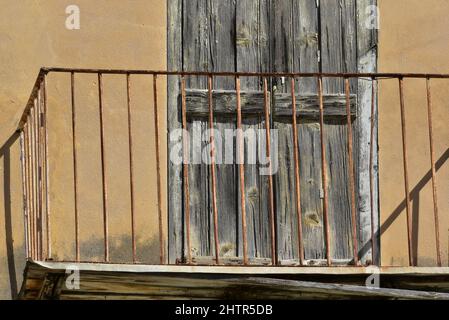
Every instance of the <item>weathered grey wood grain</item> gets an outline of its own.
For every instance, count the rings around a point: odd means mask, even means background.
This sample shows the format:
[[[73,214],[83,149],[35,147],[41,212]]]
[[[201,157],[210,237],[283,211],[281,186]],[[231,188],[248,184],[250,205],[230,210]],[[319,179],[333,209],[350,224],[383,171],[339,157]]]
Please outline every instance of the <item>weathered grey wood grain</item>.
[[[324,128],[324,135],[325,139],[328,181],[328,202],[331,237],[331,257],[336,258],[351,258],[352,239],[350,199],[348,191],[349,182],[348,177],[347,152],[347,127],[344,121],[327,124]],[[355,16],[355,5],[353,0],[331,0],[327,1],[320,1],[321,43],[321,71],[326,72],[354,72],[357,67],[355,55],[356,51]],[[344,93],[344,83],[342,78],[323,78],[323,92],[327,94]]]
[[[186,89],[186,105],[189,116],[207,117],[209,112],[208,105],[208,91],[200,89]],[[232,116],[236,116],[236,94],[234,90],[213,90],[214,114],[217,116],[224,114]],[[253,114],[262,115],[264,111],[264,93],[260,91],[241,91],[241,100],[242,114]],[[319,115],[318,94],[310,94],[304,95],[296,94],[296,102],[297,116],[317,118]],[[324,114],[329,117],[342,117],[346,116],[346,99],[344,95],[340,94],[330,94],[323,97]],[[276,93],[275,98],[276,104],[272,113],[276,116],[291,116],[292,112],[292,107],[291,94],[285,93]],[[351,114],[356,117],[356,95],[350,95],[351,110]]]
[[[168,233],[167,250],[169,263],[174,263],[178,257],[182,256],[183,239],[182,230],[183,214],[182,177],[182,166],[173,162],[168,159],[168,190]],[[170,0],[167,4],[167,65],[168,69],[173,71],[182,70],[182,9],[182,0]],[[167,109],[168,145],[167,155],[173,150],[174,146],[180,143],[180,137],[177,139],[170,139],[170,133],[181,127],[180,117],[177,111],[178,107],[179,81],[178,77],[167,77]]]
[[[319,119],[319,103],[317,94],[296,94],[296,112],[298,117],[310,119],[311,118]],[[324,114],[327,119],[332,118],[346,117],[346,97],[340,94],[331,94],[323,96],[323,102]],[[273,116],[292,116],[292,99],[291,94],[281,93],[276,93],[275,98],[276,104],[274,105]],[[356,95],[350,95],[351,115],[356,116]]]
[[[306,268],[315,272],[288,273],[292,268],[281,268],[285,273],[268,275],[260,274],[256,277],[243,273],[224,274],[219,272],[182,272],[154,271],[135,272],[123,271],[130,266],[122,265],[109,266],[109,270],[105,270],[103,265],[90,265],[89,271],[81,268],[80,275],[82,280],[79,289],[66,288],[67,268],[49,268],[29,262],[25,270],[24,279],[18,299],[36,299],[40,297],[46,299],[111,299],[115,298],[162,299],[200,299],[209,298],[224,299],[228,298],[251,299],[257,298],[278,299],[309,299],[314,298],[351,299],[373,298],[380,299],[449,299],[449,279],[447,271],[440,271],[444,268],[425,273],[420,273],[420,267],[413,271],[393,272],[381,271],[381,288],[366,288],[365,282],[369,273],[353,271],[345,272],[348,268],[334,268],[332,274],[326,274],[323,267]],[[225,267],[236,269],[238,267]],[[270,267],[259,267],[265,269]]]
[[[278,131],[278,158],[279,168],[274,178],[275,189],[277,241],[278,260],[281,261],[287,259],[298,259],[298,244],[295,187],[294,181],[293,142],[292,129],[291,124],[285,122],[273,121],[273,128]],[[293,2],[285,1],[272,1],[272,29],[271,34],[272,38],[272,65],[273,71],[280,72],[284,72],[295,71],[293,62],[294,56],[294,38],[292,18],[299,13],[293,10]],[[275,78],[274,81],[273,91],[274,95],[291,92],[290,89],[290,79],[280,78]],[[272,102],[275,109],[277,102],[275,95]]]
[[[319,166],[321,154],[320,149],[320,135],[318,124],[316,120],[312,122],[308,121],[300,121],[298,131],[299,135],[300,153],[299,159],[300,163],[300,187],[302,200],[301,203],[301,210],[303,222],[303,235],[305,259],[317,259],[324,258],[325,249],[324,245],[322,209],[321,190],[321,167]],[[303,72],[318,72],[320,68],[319,53],[320,49],[319,20],[319,1],[294,1],[293,5],[298,7],[294,10],[293,23],[293,31],[296,36],[294,44],[295,52],[294,69]],[[298,79],[296,91],[300,94],[317,94],[317,79]]]
[[[208,116],[209,109],[208,108],[208,90],[203,90],[190,89],[186,91],[186,103],[187,111],[190,116]],[[224,114],[236,116],[236,94],[235,90],[213,90],[214,113],[217,117]],[[264,99],[263,92],[257,91],[252,92],[246,91],[242,91],[240,95],[241,97],[241,102],[242,114],[253,114],[262,115],[264,111],[263,103]]]
[[[358,186],[359,190],[358,203],[358,209],[360,217],[360,240],[359,244],[360,250],[360,257],[362,262],[378,264],[380,260],[379,212],[378,199],[378,156],[377,133],[377,101],[375,101],[375,114],[374,141],[371,141],[371,114],[372,82],[365,80],[359,80],[357,84],[358,98],[358,110],[359,116],[356,122],[357,129],[359,136],[357,148],[358,152]],[[375,28],[371,29],[367,27],[367,20],[371,21],[367,13],[367,7],[377,5],[377,0],[362,0],[356,2],[357,8],[357,72],[377,72],[377,31]],[[372,223],[371,218],[370,183],[370,158],[371,144],[374,144],[373,163],[374,163],[373,170],[373,201],[375,241],[375,254],[374,261],[372,261],[371,230]]]
[[[293,40],[294,52],[293,66],[295,71],[306,72],[319,72],[320,67],[319,62],[319,52],[320,48],[319,41],[318,10],[317,5],[318,1],[293,1],[293,32],[294,36]],[[295,91],[300,94],[316,94],[317,82],[313,77],[308,79],[304,78],[297,81],[297,87]]]
[[[245,94],[241,94],[242,110],[243,114],[242,129],[252,135],[252,141],[245,139],[244,147],[245,161],[244,171],[246,204],[248,252],[249,257],[271,257],[268,185],[267,177],[259,174],[260,163],[258,157],[260,149],[265,147],[263,129],[265,125],[263,92],[260,92],[262,85],[262,79],[255,77],[241,77],[241,90],[246,91],[259,90],[259,99],[252,99],[260,112],[249,114],[245,111],[248,99]],[[236,42],[236,71],[268,71],[270,67],[269,60],[269,9],[267,0],[257,0],[253,1],[236,1],[236,27],[237,33]]]
[[[192,256],[199,255],[212,255],[213,245],[211,229],[213,227],[212,222],[212,214],[210,205],[209,186],[209,169],[206,163],[203,162],[202,157],[203,150],[206,145],[202,138],[202,134],[207,127],[206,122],[202,119],[192,119],[188,124],[190,140],[189,186],[190,198],[190,212],[191,252]],[[209,1],[203,0],[184,0],[182,17],[183,25],[182,33],[183,35],[183,69],[186,71],[192,71],[196,70],[205,71],[212,71],[211,64],[211,60],[210,21],[209,16],[210,12]],[[186,88],[207,89],[207,77],[201,76],[186,77]],[[186,230],[184,227],[184,244],[186,240],[185,234]]]
[[[241,254],[239,248],[240,226],[241,220],[238,214],[238,184],[236,165],[222,162],[216,166],[217,190],[218,230],[219,234],[220,256]],[[235,43],[236,27],[235,23],[236,5],[236,1],[220,1],[214,0],[209,2],[210,10],[210,27],[211,67],[212,71],[236,71],[236,52]],[[214,79],[214,89],[221,90],[228,90],[235,89],[235,80],[231,77],[218,77]],[[230,121],[225,119],[221,119],[219,115],[214,116],[216,120],[215,128],[223,138],[226,129],[235,129],[235,121]],[[224,154],[226,144],[222,143],[222,153]]]
[[[372,53],[363,61],[361,57],[368,42],[372,46],[375,41],[362,27],[360,14],[364,8],[353,0],[305,1],[277,1],[263,0],[230,2],[198,0],[191,1],[183,0],[182,13],[177,15],[182,41],[178,41],[171,52],[182,46],[181,60],[184,70],[221,71],[252,71],[351,72],[360,71],[361,65],[376,58]],[[300,174],[301,208],[306,259],[323,259],[325,251],[323,233],[321,187],[320,134],[317,119],[318,111],[316,79],[296,79]],[[347,135],[343,79],[324,78],[325,133],[329,183],[329,209],[332,239],[332,258],[346,260],[351,258],[351,227],[347,171]],[[269,79],[271,89],[272,127],[279,130],[279,169],[275,176],[275,192],[278,254],[281,261],[297,260],[297,228],[294,185],[293,140],[291,123],[291,110],[290,79]],[[238,256],[242,254],[240,204],[236,164],[221,164],[217,165],[217,200],[219,215],[219,241],[223,256]],[[245,186],[249,249],[250,257],[269,257],[269,251],[267,179],[259,174],[260,162],[255,165],[245,165]],[[190,179],[201,179],[190,190],[197,195],[191,207],[196,256],[213,256],[213,233],[210,178],[209,167],[201,161],[190,165]],[[366,210],[366,149],[366,120],[358,119],[361,111],[366,119],[367,97],[358,95],[358,89],[368,93],[361,81],[351,80],[351,113],[354,119],[355,162],[360,173],[356,173],[359,196],[361,256],[366,255],[368,226]],[[214,95],[215,128],[221,133],[226,129],[235,129],[235,91],[233,77],[216,77],[214,81]],[[263,97],[260,78],[241,77],[243,129],[263,129]],[[207,77],[187,77],[187,103],[190,134],[194,128],[207,129],[207,88]],[[170,231],[175,249],[183,246],[178,235],[183,233],[182,210],[175,209],[177,196],[170,197]],[[207,140],[191,146],[191,157],[207,153]],[[169,121],[176,123],[179,113],[169,111]],[[169,168],[170,176],[179,177],[180,171],[173,167]],[[181,192],[181,185],[175,183],[169,190]],[[231,149],[235,158],[235,139]],[[226,152],[224,146],[216,152]],[[181,257],[178,248],[174,256]],[[265,145],[259,141],[257,149]],[[178,100],[179,91],[174,91]],[[170,3],[171,11],[176,7]]]

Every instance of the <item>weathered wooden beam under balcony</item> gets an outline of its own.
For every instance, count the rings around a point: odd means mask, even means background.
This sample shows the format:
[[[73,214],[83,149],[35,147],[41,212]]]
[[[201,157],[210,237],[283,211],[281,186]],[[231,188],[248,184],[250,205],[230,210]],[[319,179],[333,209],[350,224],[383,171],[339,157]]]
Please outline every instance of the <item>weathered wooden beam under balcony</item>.
[[[449,267],[382,267],[378,269],[380,278],[380,287],[376,288],[365,285],[367,279],[373,272],[372,268],[362,267],[284,267],[244,266],[178,266],[109,264],[54,262],[28,262],[20,295],[20,299],[224,299],[228,298],[239,299],[337,299],[449,299]],[[79,288],[67,289],[67,280],[75,266],[79,272],[80,277]]]

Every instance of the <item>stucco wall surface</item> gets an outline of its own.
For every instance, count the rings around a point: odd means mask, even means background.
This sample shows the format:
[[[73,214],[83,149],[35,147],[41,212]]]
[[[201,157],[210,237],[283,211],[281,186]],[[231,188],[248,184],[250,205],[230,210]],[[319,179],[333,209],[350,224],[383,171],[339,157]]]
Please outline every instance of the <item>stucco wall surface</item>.
[[[390,72],[449,73],[449,20],[447,16],[449,9],[449,0],[429,0],[425,1],[413,0],[379,0],[380,15],[379,46],[379,72]],[[379,90],[379,155],[382,261],[382,265],[408,265],[407,237],[403,169],[398,80],[382,80]],[[418,258],[418,266],[436,266],[436,260],[433,201],[432,192],[426,93],[425,80],[404,80],[405,112],[406,116],[408,161],[411,198],[411,210],[413,225],[413,255]],[[439,167],[437,171],[438,202],[440,222],[440,237],[443,265],[448,266],[449,186],[449,129],[448,122],[449,80],[433,80],[431,84],[433,107],[433,122],[435,141],[435,156]]]
[[[12,136],[29,96],[40,66],[49,66],[91,68],[166,69],[166,1],[154,0],[22,0],[18,1],[0,0],[0,146],[9,141],[2,149],[0,162],[0,298],[14,297],[23,271],[24,250],[22,212],[21,177],[19,157],[19,140]],[[73,172],[71,134],[70,75],[50,74],[48,78],[48,109],[51,213],[53,254],[55,258],[74,260],[74,231]],[[99,147],[99,126],[97,78],[93,75],[76,75],[76,85],[78,170],[79,174],[79,206],[82,260],[103,258],[102,241],[102,207]],[[112,261],[131,258],[129,205],[130,206],[126,92],[126,77],[104,75],[104,89],[106,176],[109,195],[110,243]],[[139,261],[157,262],[159,249],[157,242],[157,200],[155,184],[155,157],[152,78],[131,77],[132,88],[131,92],[135,169],[136,217]],[[165,104],[166,90],[165,79],[161,78],[159,84],[161,143],[165,146]],[[80,10],[80,30],[66,29],[66,7],[76,4]],[[165,148],[162,148],[162,163],[166,163]],[[162,189],[167,189],[164,179]]]

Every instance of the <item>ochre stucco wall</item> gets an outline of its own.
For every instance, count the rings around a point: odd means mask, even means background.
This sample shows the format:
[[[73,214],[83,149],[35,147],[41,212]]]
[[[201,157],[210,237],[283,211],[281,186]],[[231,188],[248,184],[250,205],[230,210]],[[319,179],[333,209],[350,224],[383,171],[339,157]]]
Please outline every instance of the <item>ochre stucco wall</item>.
[[[380,11],[379,54],[379,72],[404,72],[449,73],[449,20],[447,16],[449,9],[449,1],[443,0],[379,0]],[[402,149],[398,87],[397,80],[382,80],[379,91],[379,153],[381,228],[382,265],[408,265],[406,222],[404,199]],[[425,80],[404,80],[404,86],[408,149],[409,184],[412,195],[413,228],[415,236],[413,242],[418,244],[413,251],[418,258],[418,266],[436,266],[436,260],[432,191],[430,176],[430,163]],[[449,165],[448,161],[449,143],[448,109],[449,105],[449,80],[436,80],[431,82],[434,112],[433,117],[436,159],[443,163],[437,174],[439,215],[443,265],[448,266],[448,248],[449,204],[448,200],[449,188]]]
[[[10,138],[16,127],[40,67],[48,66],[91,68],[166,69],[166,1],[152,0],[37,0],[16,1],[1,1],[0,24],[0,145]],[[53,254],[54,258],[74,260],[73,170],[71,151],[70,94],[69,75],[50,74],[48,80],[48,119],[50,148],[50,192]],[[78,114],[78,137],[79,205],[82,259],[101,259],[103,255],[102,236],[102,215],[97,84],[96,76],[76,75],[76,98]],[[129,204],[129,172],[125,77],[104,75],[104,86],[106,175],[109,191],[110,241],[111,261],[129,260],[131,254]],[[152,83],[149,77],[131,77],[132,85],[131,97],[133,110],[136,206],[138,260],[150,263],[158,260],[156,180],[152,93]],[[0,163],[0,298],[9,298],[20,284],[23,270],[24,251],[19,150],[19,140],[10,139],[10,143],[2,149]],[[80,30],[68,30],[65,26],[67,5],[77,4],[80,9]],[[159,83],[161,142],[165,146],[165,103],[166,91],[165,78],[160,78]],[[165,147],[162,147],[162,163],[166,163]],[[165,179],[161,190],[166,190]],[[165,165],[161,173],[165,176]]]

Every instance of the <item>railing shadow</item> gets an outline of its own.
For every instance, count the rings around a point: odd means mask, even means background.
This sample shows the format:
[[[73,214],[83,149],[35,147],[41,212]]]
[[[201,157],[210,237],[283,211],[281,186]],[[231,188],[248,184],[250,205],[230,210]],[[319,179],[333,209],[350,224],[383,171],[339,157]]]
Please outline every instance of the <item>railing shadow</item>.
[[[3,158],[4,167],[3,172],[4,207],[5,217],[5,241],[6,245],[7,261],[11,294],[12,299],[16,299],[18,296],[18,288],[16,270],[16,265],[14,249],[13,236],[12,216],[11,199],[11,148],[17,140],[19,136],[19,133],[14,133],[0,149],[0,158]]]
[[[419,223],[419,212],[420,192],[431,180],[433,176],[430,169],[421,179],[416,185],[410,192],[410,198],[413,203],[412,216],[412,230],[413,252],[412,250],[413,257],[413,261],[418,261],[418,245]],[[406,202],[405,197],[398,205],[390,214],[384,223],[380,226],[379,230],[375,235],[375,239],[380,239],[380,236],[384,234],[392,224],[406,208]],[[435,168],[437,172],[446,162],[449,158],[449,149],[447,149],[435,163]],[[371,243],[367,242],[364,246],[360,251],[361,255],[366,254],[371,247]]]

